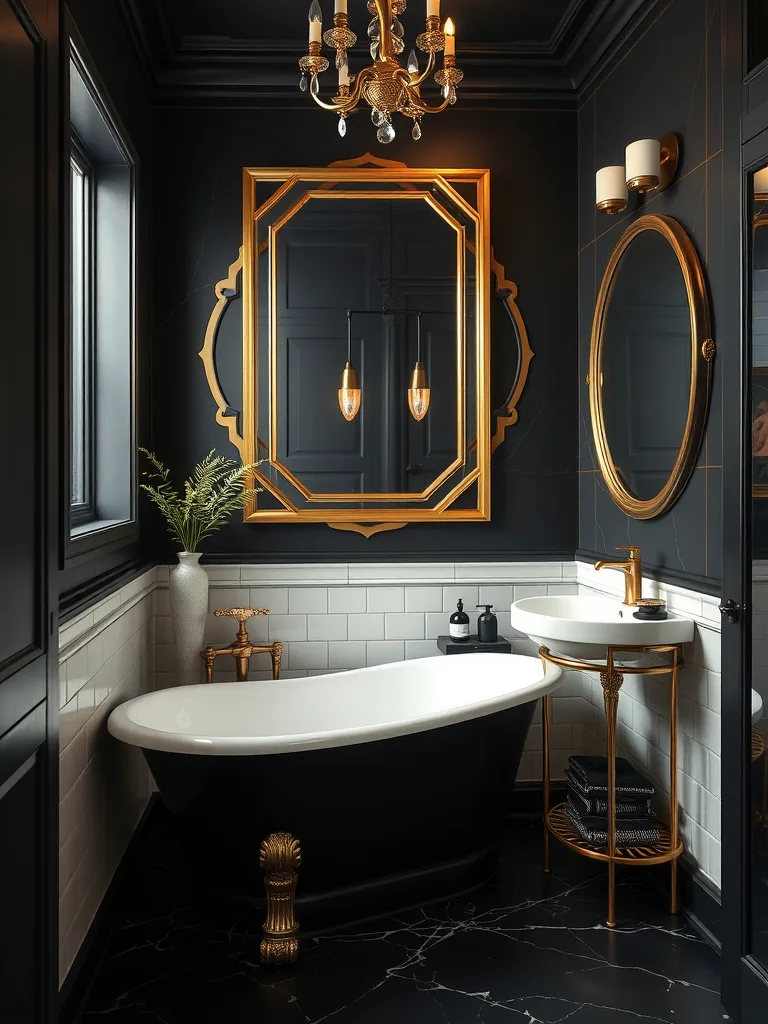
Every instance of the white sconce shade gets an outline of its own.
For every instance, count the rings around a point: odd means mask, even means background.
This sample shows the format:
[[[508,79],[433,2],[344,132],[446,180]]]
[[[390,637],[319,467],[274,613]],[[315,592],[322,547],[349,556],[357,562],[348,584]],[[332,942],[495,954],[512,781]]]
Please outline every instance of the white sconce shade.
[[[628,192],[624,167],[620,165],[602,167],[596,173],[596,203],[597,209],[611,215],[621,212],[626,208],[628,200]]]
[[[764,196],[768,196],[768,166],[756,172],[754,176],[754,189],[755,195]]]
[[[642,139],[634,142],[627,146],[625,155],[626,173],[626,183],[629,190],[643,193],[654,189],[659,185],[661,170],[661,147],[658,139]]]

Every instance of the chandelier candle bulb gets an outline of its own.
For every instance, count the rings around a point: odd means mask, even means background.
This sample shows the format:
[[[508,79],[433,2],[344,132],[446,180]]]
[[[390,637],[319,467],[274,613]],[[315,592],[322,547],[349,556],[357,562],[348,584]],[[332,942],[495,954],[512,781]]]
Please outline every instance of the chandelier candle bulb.
[[[440,0],[427,0],[427,17],[439,17],[440,13]]]
[[[322,43],[322,12],[318,0],[313,0],[309,10],[309,42]]]
[[[625,161],[626,171],[626,182],[629,190],[642,193],[655,189],[659,184],[661,169],[661,153],[659,139],[644,139],[633,142],[626,147]]]
[[[621,212],[626,208],[628,200],[628,193],[625,170],[621,164],[602,168],[597,171],[596,178],[596,208],[610,215]]]
[[[347,0],[335,0],[335,4],[334,13],[337,14],[341,13],[346,15],[348,12],[348,7]]]
[[[445,23],[444,29],[445,39],[445,56],[455,56],[456,49],[455,28],[451,18],[448,18]]]

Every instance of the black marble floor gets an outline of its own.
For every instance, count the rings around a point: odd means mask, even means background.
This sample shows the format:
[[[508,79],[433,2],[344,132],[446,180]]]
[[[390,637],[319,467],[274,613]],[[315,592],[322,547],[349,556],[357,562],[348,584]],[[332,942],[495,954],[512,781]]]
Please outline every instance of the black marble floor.
[[[666,914],[663,897],[638,875],[619,874],[617,930],[605,929],[605,870],[556,846],[550,877],[541,872],[541,829],[529,825],[511,829],[495,879],[471,894],[304,941],[300,963],[287,970],[266,969],[259,966],[257,922],[230,921],[228,934],[203,921],[191,904],[183,865],[167,856],[167,825],[154,830],[144,845],[126,885],[124,901],[84,1018],[85,1024],[313,1024],[498,1024],[519,1021],[531,1024],[616,1024],[663,1021],[671,1024],[712,1024],[728,1019],[719,1002],[719,957],[683,920]]]

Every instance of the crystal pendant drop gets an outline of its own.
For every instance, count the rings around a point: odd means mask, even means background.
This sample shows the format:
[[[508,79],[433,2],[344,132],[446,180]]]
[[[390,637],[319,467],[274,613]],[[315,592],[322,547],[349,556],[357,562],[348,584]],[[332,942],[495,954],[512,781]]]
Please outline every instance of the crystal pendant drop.
[[[305,74],[302,74],[299,83],[299,87],[302,92],[306,92],[308,87],[307,82],[307,78]]]
[[[342,115],[339,119],[338,128],[339,135],[343,138],[345,136],[347,131],[346,120]]]
[[[402,24],[398,18],[394,18],[391,24],[391,30],[394,34],[400,38],[404,38],[404,29]]]
[[[391,143],[395,137],[395,131],[390,122],[385,122],[379,129],[377,133],[377,139],[380,143],[385,144]]]
[[[319,92],[319,81],[318,76],[314,75],[311,80],[310,86],[310,90],[313,95],[317,96]]]
[[[379,29],[378,18],[373,18],[369,24],[367,30],[367,34],[370,39],[378,38],[380,34]]]
[[[422,130],[420,124],[418,120],[416,120],[413,125],[412,132],[412,138],[416,141],[420,140],[422,136]]]
[[[411,49],[408,59],[407,68],[410,74],[418,74],[419,70],[418,58],[414,49]]]
[[[371,112],[371,120],[374,126],[378,127],[382,125],[386,120],[385,116],[382,112],[375,108],[373,108]]]
[[[450,86],[447,84],[442,87],[442,94],[443,98],[447,99],[449,98],[450,90]]]
[[[379,42],[378,37],[371,42],[370,47],[370,54],[372,59],[376,60],[378,56],[379,46]]]
[[[457,101],[457,91],[455,87],[451,86],[449,94],[449,101],[450,105],[455,105]]]

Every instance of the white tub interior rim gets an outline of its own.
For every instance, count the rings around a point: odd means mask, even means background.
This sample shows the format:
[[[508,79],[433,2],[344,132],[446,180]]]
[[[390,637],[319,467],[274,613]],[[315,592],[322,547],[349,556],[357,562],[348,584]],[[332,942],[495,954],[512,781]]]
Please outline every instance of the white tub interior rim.
[[[538,658],[509,654],[473,653],[450,656],[439,656],[307,678],[261,682],[221,683],[174,687],[142,695],[117,707],[109,717],[109,732],[118,739],[147,749],[213,755],[274,754],[355,744],[421,732],[487,715],[528,702],[558,688],[563,671],[554,665],[543,666]]]

